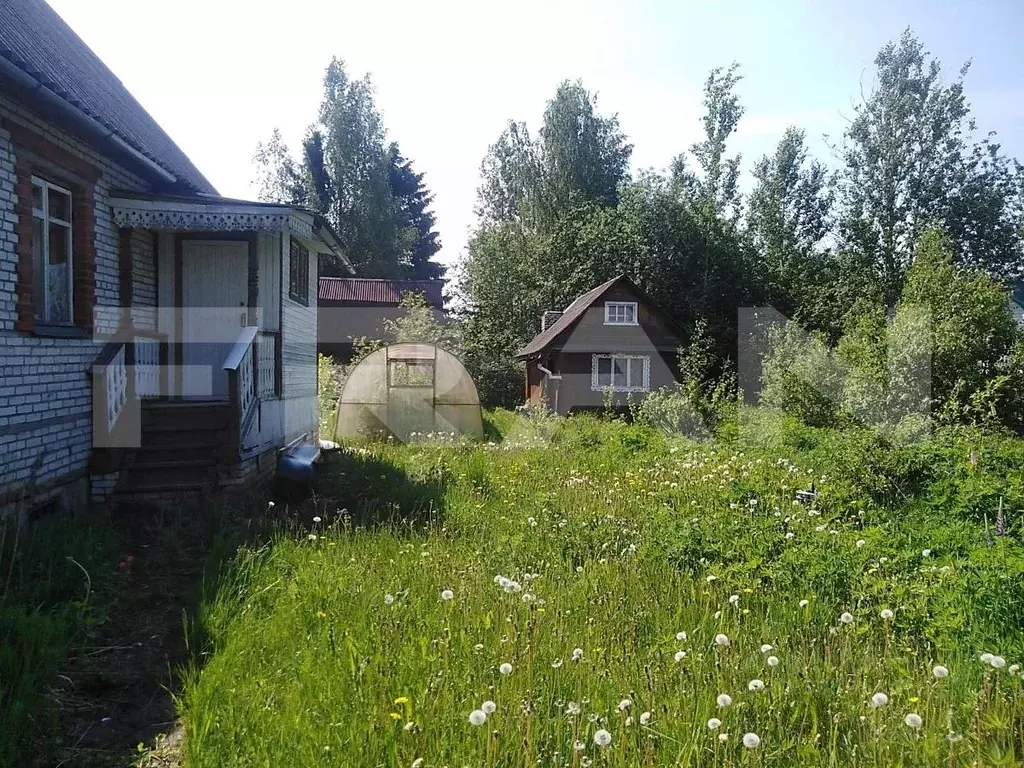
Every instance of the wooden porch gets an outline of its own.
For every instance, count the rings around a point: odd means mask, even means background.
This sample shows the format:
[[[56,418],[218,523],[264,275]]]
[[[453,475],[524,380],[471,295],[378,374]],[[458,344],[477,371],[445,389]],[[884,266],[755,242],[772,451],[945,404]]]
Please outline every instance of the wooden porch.
[[[110,197],[115,221],[120,228],[120,306],[97,318],[97,334],[105,328],[104,346],[91,368],[93,383],[93,474],[118,476],[114,493],[135,494],[201,490],[239,483],[250,473],[274,467],[277,449],[316,437],[316,278],[319,253],[338,254],[335,236],[317,215],[293,207],[214,198],[175,198],[115,194]]]
[[[282,432],[264,421],[274,410],[268,407],[280,394],[280,333],[245,326],[220,366],[229,379],[227,397],[188,397],[172,393],[170,385],[177,368],[169,363],[175,354],[162,334],[137,331],[132,338],[108,342],[92,367],[94,402],[94,436],[93,471],[103,474],[120,472],[116,491],[130,495],[175,492],[201,492],[229,483],[240,462],[260,451],[275,447],[274,438]]]

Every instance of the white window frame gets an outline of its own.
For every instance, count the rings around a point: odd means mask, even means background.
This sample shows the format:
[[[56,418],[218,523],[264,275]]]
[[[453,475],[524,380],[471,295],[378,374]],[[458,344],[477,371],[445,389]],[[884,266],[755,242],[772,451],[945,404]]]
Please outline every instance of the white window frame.
[[[44,324],[50,325],[71,326],[74,322],[74,297],[73,293],[74,275],[73,226],[70,219],[65,220],[49,215],[49,190],[53,190],[68,196],[69,212],[73,214],[74,196],[71,190],[37,176],[32,176],[31,181],[32,187],[41,189],[42,208],[33,207],[32,217],[41,219],[43,241],[41,249],[41,263],[33,263],[33,270],[42,270],[42,278],[40,282],[43,288],[43,295],[34,297],[36,319]],[[50,226],[51,222],[67,229],[67,254],[68,258],[67,277],[68,315],[66,319],[57,320],[49,317],[49,281],[47,273],[49,262],[50,236]]]
[[[638,302],[607,301],[604,306],[605,310],[604,324],[609,325],[632,326],[638,325]],[[613,319],[613,315],[617,309],[632,307],[632,314],[633,320],[629,321],[617,319]]]
[[[592,374],[591,387],[592,391],[599,392],[610,389],[616,392],[648,392],[650,388],[650,356],[609,353],[610,354],[592,354]],[[614,370],[616,360],[624,360],[626,364],[626,386],[600,385],[598,373],[599,369],[599,360],[611,360],[612,381],[614,381]],[[629,386],[628,383],[631,379],[632,367],[638,364],[643,366],[642,382],[641,386]]]

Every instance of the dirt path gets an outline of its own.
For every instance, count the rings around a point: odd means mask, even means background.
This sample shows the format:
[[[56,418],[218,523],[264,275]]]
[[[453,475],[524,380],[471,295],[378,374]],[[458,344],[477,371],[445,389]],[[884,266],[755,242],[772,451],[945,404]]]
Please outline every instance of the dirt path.
[[[62,766],[121,766],[137,764],[143,756],[137,746],[151,747],[160,736],[166,747],[143,762],[149,765],[177,765],[173,747],[179,740],[173,696],[180,690],[180,669],[188,660],[184,615],[192,613],[198,601],[211,539],[209,525],[183,523],[184,513],[171,518],[156,511],[122,510],[111,521],[124,532],[125,549],[117,565],[119,585],[107,610],[107,618],[89,647],[76,648],[54,691],[63,729]]]

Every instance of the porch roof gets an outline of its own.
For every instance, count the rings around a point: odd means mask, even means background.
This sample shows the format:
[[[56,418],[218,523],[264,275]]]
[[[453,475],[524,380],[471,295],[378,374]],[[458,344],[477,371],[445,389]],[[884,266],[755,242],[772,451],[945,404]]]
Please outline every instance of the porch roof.
[[[298,206],[242,200],[202,194],[193,196],[162,196],[123,192],[112,192],[110,198],[115,223],[118,227],[191,232],[249,232],[288,233],[312,243],[317,251],[333,254],[354,274],[354,269],[341,248],[338,236],[324,217],[312,211]]]

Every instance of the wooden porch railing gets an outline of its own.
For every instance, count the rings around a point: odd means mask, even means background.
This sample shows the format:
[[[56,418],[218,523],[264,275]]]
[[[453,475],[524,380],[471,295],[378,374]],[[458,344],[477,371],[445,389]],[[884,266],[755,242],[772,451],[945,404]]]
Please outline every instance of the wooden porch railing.
[[[94,447],[115,447],[117,441],[118,427],[123,413],[130,397],[126,344],[122,341],[111,341],[105,345],[93,363],[91,370],[93,381],[93,417]]]
[[[133,343],[127,347],[129,365],[134,369],[135,395],[141,399],[152,399],[168,395],[168,347],[166,334],[136,330]]]
[[[90,368],[93,384],[93,443],[95,448],[111,449],[137,446],[140,420],[139,409],[133,405],[136,399],[159,397],[167,393],[167,350],[166,335],[155,332],[137,331],[129,338],[116,338],[105,344]],[[108,451],[107,461],[101,462],[112,467],[118,463]]]
[[[257,387],[257,359],[255,342],[258,332],[258,327],[254,326],[243,327],[223,365],[223,369],[228,375],[228,387],[229,399],[233,406],[235,418],[238,427],[237,434],[239,447],[241,447],[245,436],[252,424],[258,410],[259,393]]]
[[[261,330],[258,334],[256,345],[257,363],[257,393],[260,398],[272,397],[280,393],[280,385],[278,359],[280,340],[280,332]]]

